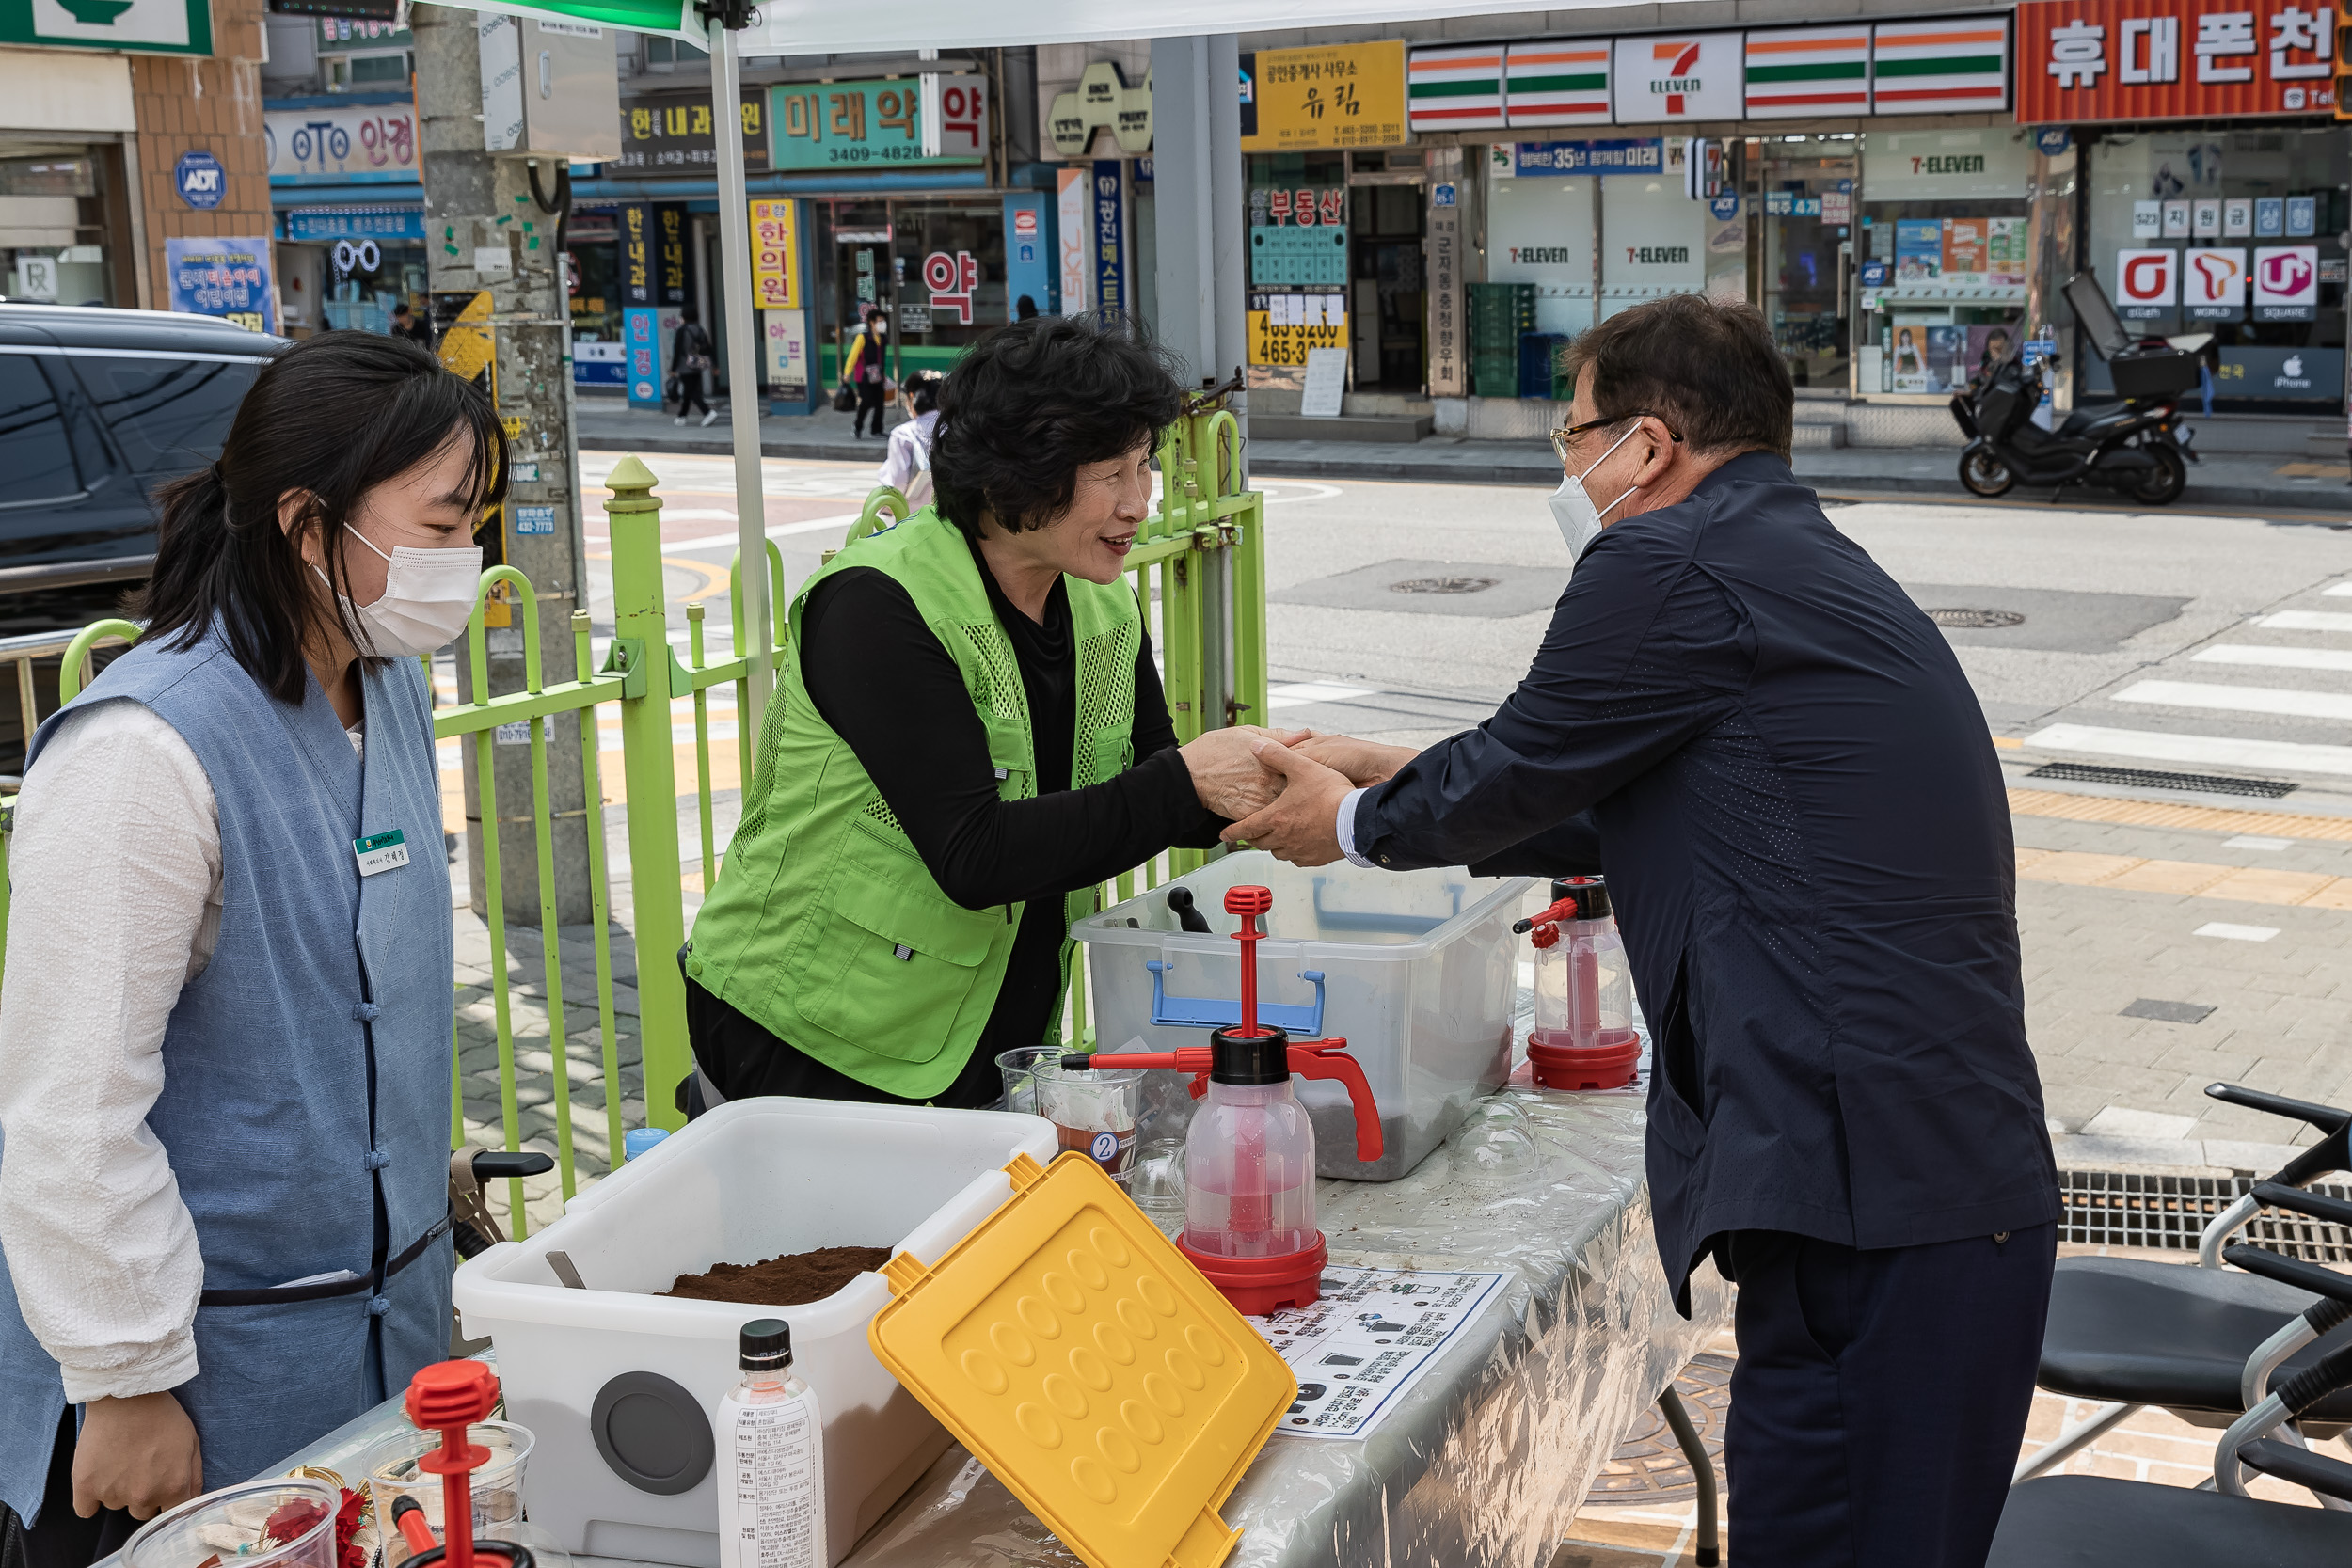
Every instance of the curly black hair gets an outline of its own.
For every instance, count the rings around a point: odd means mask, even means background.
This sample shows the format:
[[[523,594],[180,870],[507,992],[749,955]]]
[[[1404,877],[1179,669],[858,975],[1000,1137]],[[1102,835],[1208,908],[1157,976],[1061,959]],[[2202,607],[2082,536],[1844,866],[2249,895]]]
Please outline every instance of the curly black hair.
[[[1044,527],[1060,517],[1072,503],[1079,467],[1116,458],[1155,440],[1181,413],[1184,393],[1166,356],[1149,341],[1138,325],[1114,318],[1040,316],[999,328],[975,345],[953,366],[938,394],[939,418],[931,455],[937,511],[976,540],[984,515],[1010,532]]]

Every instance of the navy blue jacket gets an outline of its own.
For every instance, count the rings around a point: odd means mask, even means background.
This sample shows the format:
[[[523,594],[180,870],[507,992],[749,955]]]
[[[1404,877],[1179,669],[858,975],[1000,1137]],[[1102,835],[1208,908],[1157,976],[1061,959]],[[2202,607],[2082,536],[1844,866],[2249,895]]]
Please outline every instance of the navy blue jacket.
[[[1660,1252],[1685,1311],[1689,1271],[1721,1233],[1748,1228],[1785,1230],[1866,1249],[1922,1244],[2032,1227],[2059,1214],[2037,1069],[2025,1035],[2011,832],[2003,782],[1982,712],[1943,634],[1862,548],[1837,531],[1779,458],[1751,452],[1716,468],[1685,501],[1610,525],[1579,563],[1529,673],[1491,721],[1427,751],[1358,803],[1356,849],[1394,870],[1461,863],[1490,873],[1604,870],[1655,1046],[1646,1156]]]

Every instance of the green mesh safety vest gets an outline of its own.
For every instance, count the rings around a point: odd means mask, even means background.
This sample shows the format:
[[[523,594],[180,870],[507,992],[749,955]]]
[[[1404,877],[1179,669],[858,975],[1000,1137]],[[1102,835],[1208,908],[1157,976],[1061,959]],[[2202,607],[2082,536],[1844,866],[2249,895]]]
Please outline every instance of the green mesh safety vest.
[[[1037,793],[1033,729],[1015,654],[995,618],[973,550],[957,529],[927,507],[893,529],[857,540],[804,583],[790,606],[791,646],[766,721],[743,814],[717,880],[694,923],[688,972],[699,984],[795,1047],[858,1082],[914,1100],[940,1093],[961,1072],[995,1004],[1025,905],[965,909],[941,891],[851,749],[822,719],[808,695],[797,656],[808,594],[832,573],[856,566],[880,569],[900,583],[959,669],[984,726],[1002,800],[1028,799]],[[1077,789],[1115,776],[1133,761],[1134,674],[1142,620],[1131,587],[1066,578],[1079,675],[1070,782]],[[1066,923],[1095,911],[1097,890],[1088,886],[1065,897],[1064,988],[1072,957]],[[1044,1040],[1058,1038],[1058,1003]]]

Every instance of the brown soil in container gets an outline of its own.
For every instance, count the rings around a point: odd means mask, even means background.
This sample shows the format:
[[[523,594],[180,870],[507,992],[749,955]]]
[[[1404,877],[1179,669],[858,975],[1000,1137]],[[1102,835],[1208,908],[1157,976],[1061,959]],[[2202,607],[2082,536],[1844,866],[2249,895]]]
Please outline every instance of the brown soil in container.
[[[775,1258],[753,1264],[718,1263],[703,1274],[677,1276],[670,1290],[656,1294],[675,1298],[763,1306],[791,1306],[812,1304],[834,1294],[860,1273],[880,1270],[892,1255],[887,1247],[834,1246]]]

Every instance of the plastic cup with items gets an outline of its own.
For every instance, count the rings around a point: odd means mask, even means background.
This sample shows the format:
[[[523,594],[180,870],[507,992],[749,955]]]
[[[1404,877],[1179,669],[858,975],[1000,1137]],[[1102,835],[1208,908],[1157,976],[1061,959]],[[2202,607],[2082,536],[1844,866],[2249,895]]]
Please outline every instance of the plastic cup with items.
[[[416,1510],[435,1546],[446,1540],[442,1477],[421,1468],[420,1460],[442,1447],[442,1436],[437,1429],[401,1432],[373,1453],[369,1472],[370,1492],[384,1547],[381,1568],[396,1568],[421,1550],[411,1538],[416,1523],[402,1524]],[[530,1430],[506,1421],[482,1421],[468,1428],[469,1443],[488,1449],[489,1459],[472,1472],[470,1486],[474,1539],[521,1540],[523,1470],[534,1442]]]
[[[1065,1053],[1060,1047],[1036,1046],[1003,1052],[996,1058],[1007,1086],[1003,1109],[1040,1116],[1055,1124],[1060,1149],[1084,1151],[1123,1187],[1131,1172],[1144,1071],[1140,1069],[1098,1069],[1075,1073],[1065,1071],[1060,1063]]]
[[[240,1484],[201,1496],[157,1515],[130,1538],[121,1552],[125,1568],[199,1568],[232,1562],[239,1568],[337,1568],[335,1524],[342,1501],[341,1490],[316,1479],[289,1479]]]

